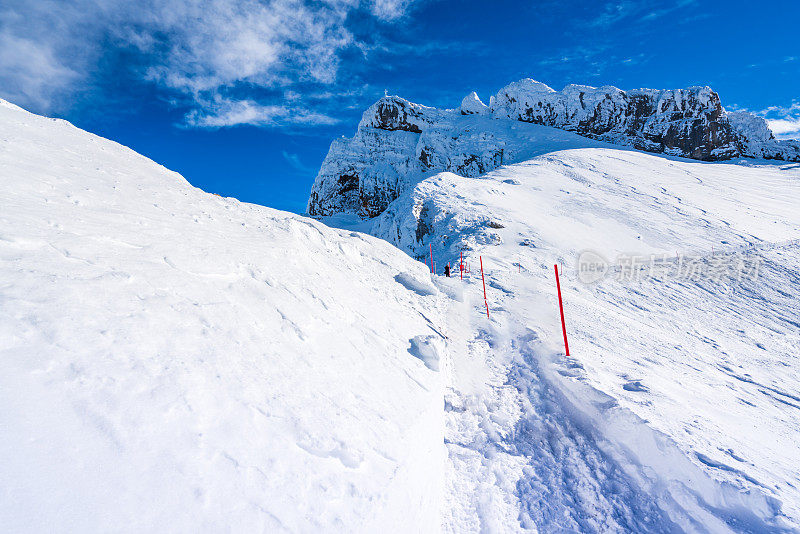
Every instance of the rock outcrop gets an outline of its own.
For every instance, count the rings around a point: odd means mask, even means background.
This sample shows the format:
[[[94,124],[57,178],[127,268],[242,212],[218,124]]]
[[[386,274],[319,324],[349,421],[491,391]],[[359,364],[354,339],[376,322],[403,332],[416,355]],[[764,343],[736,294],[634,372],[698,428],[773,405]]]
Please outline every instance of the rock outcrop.
[[[528,79],[511,84],[500,91],[490,102],[495,115],[516,120],[560,128],[593,138],[634,147],[638,149],[703,160],[727,159],[739,155],[736,133],[726,119],[718,95],[708,87],[695,87],[684,89],[662,91],[645,89],[625,92],[614,87],[593,87],[570,85],[558,92],[543,84]]]
[[[419,105],[395,96],[385,96],[366,110],[353,137],[334,140],[312,188],[307,210],[310,216],[324,216],[350,212],[364,218],[377,217],[403,190],[431,172],[449,171],[464,176],[478,176],[504,164],[516,162],[537,152],[542,137],[520,123],[548,126],[575,133],[586,138],[652,152],[706,161],[716,161],[742,157],[800,161],[800,143],[793,141],[776,141],[763,118],[747,113],[725,111],[718,94],[708,87],[667,90],[642,89],[626,91],[610,86],[596,87],[569,85],[560,92],[530,78],[504,86],[485,106],[474,92],[468,95],[457,109],[445,110]]]

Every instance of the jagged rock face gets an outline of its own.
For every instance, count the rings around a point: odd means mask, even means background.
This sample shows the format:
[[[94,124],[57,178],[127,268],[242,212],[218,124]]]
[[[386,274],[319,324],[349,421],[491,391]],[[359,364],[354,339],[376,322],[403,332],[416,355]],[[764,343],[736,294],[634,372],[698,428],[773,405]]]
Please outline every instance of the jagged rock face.
[[[507,145],[517,146],[521,144],[510,140],[508,128],[498,129],[494,120],[486,116],[462,117],[460,113],[417,105],[397,97],[385,97],[366,111],[353,138],[334,140],[313,186],[307,209],[310,216],[323,216],[341,213],[354,213],[365,219],[377,216],[410,184],[427,173],[443,170],[450,170],[463,176],[478,176],[507,162]]]
[[[542,83],[526,79],[508,85],[491,98],[487,107],[473,91],[456,110],[442,110],[413,103],[395,96],[381,98],[365,112],[353,138],[334,140],[312,188],[307,210],[312,217],[351,212],[363,218],[377,217],[403,191],[424,176],[433,172],[448,171],[473,178],[504,164],[517,162],[537,151],[531,144],[541,137],[528,135],[521,123],[549,126],[576,133],[587,138],[652,152],[708,161],[747,157],[800,161],[800,143],[793,141],[776,141],[763,119],[747,113],[727,113],[717,94],[708,87],[668,90],[643,89],[627,91],[608,86],[598,88],[571,84],[558,92]]]
[[[338,213],[355,213],[364,218],[374,217],[382,212],[389,203],[396,198],[405,184],[405,177],[418,171],[419,164],[413,158],[419,134],[398,129],[386,130],[371,127],[361,128],[353,139],[342,138],[334,140],[313,188],[308,206],[308,215],[317,216],[332,215]]]
[[[726,159],[739,155],[735,132],[727,120],[718,95],[707,87],[660,91],[645,89],[626,92],[614,87],[592,87],[571,85],[559,92],[532,80],[522,80],[504,88],[492,100],[492,108],[495,115],[559,128],[604,141],[632,146],[638,149],[704,160]]]
[[[358,128],[367,127],[378,128],[383,130],[394,131],[399,130],[417,133],[422,133],[423,127],[430,125],[432,117],[426,117],[426,113],[433,116],[436,112],[435,108],[430,108],[409,102],[404,99],[392,96],[381,99],[365,113]]]

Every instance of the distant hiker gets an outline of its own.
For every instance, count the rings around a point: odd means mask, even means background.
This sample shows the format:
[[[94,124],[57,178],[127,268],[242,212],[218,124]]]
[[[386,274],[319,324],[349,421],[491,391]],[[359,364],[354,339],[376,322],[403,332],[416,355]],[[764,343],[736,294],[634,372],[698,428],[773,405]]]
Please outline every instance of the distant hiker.
[[[445,267],[445,273],[446,277],[450,277],[450,266],[448,262]]]

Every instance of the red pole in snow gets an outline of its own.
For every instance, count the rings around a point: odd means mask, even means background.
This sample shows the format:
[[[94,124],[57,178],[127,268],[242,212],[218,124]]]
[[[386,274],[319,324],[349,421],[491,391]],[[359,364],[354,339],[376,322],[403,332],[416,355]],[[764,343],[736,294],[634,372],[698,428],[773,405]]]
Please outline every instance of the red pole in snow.
[[[461,251],[460,254],[460,279],[463,280],[463,273],[464,269],[463,260],[463,251]]]
[[[431,273],[434,273],[434,267],[432,251],[432,244],[429,244],[430,255],[431,263],[430,265],[431,269]]]
[[[565,346],[566,356],[569,356],[569,350],[565,322],[561,292],[559,278],[558,270],[558,266],[554,264],[554,268],[557,286],[559,305],[563,337]]]
[[[487,318],[489,318],[489,314],[488,303],[486,295],[485,282],[484,274],[482,264],[482,256],[479,256],[480,262],[482,281],[483,285],[483,289],[485,304],[486,308]]]

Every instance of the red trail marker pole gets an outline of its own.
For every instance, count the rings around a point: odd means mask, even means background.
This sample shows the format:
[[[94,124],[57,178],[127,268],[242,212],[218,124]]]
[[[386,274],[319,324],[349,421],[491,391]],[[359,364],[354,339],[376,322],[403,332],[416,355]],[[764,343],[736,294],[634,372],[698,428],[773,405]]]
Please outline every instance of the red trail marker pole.
[[[566,355],[569,356],[569,351],[565,321],[560,284],[558,270],[558,266],[554,265],[555,276],[557,285],[561,323]]]
[[[486,295],[485,281],[483,268],[482,263],[482,256],[479,256],[481,272],[483,287],[484,298],[486,309],[487,318],[489,318],[489,314],[488,303]]]
[[[463,260],[463,251],[461,251],[460,254],[460,279],[463,280],[463,273],[464,269]]]

